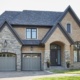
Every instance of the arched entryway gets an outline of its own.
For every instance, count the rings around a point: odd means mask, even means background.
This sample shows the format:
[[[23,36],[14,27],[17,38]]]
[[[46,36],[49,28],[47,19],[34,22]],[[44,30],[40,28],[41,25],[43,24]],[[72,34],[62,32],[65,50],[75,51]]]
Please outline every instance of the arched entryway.
[[[50,45],[50,58],[51,66],[61,66],[61,46],[57,44],[53,43]]]

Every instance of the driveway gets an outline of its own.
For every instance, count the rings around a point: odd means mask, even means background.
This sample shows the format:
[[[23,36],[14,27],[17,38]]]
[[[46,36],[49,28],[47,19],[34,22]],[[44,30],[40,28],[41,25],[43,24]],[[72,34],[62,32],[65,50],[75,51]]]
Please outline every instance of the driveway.
[[[34,78],[47,77],[55,77],[58,76],[56,77],[65,76],[80,76],[80,74],[54,74],[48,71],[26,71],[22,72],[23,71],[19,72],[0,72],[0,80],[32,80]]]
[[[44,71],[23,71],[19,72],[0,72],[0,80],[32,80],[32,78],[33,78],[46,75],[50,75],[51,73]]]

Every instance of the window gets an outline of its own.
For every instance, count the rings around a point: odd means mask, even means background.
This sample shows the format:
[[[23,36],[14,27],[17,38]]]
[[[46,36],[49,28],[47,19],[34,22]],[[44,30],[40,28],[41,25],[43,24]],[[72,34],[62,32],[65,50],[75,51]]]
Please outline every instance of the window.
[[[67,26],[67,32],[70,33],[71,33],[71,24],[68,23]]]
[[[80,42],[78,41],[79,42],[75,42],[74,47],[74,62],[80,62]]]
[[[28,39],[37,39],[37,29],[35,28],[30,28],[26,29],[27,40]]]

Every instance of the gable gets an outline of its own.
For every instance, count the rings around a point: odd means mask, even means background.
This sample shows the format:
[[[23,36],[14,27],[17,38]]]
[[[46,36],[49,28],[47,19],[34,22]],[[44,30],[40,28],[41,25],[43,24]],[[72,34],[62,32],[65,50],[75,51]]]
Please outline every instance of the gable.
[[[55,30],[51,35],[47,41],[46,40],[45,44],[49,44],[53,42],[58,41],[63,43],[70,44],[69,40],[68,40],[64,34],[59,27],[59,25],[57,25]]]
[[[65,29],[66,27],[67,22],[68,23],[72,23],[70,24],[77,27],[79,27],[79,26],[73,17],[70,12],[67,12],[67,13],[63,19],[62,18],[61,24],[62,24]]]
[[[75,41],[80,41],[80,27],[74,19],[72,15],[71,15],[69,11],[65,16],[61,22],[61,23],[65,29],[66,31],[66,24],[69,23],[71,24],[71,29],[72,33],[70,34],[71,38]]]
[[[7,21],[4,21],[0,28],[0,37],[3,41],[4,38],[5,40],[8,39],[8,40],[11,39],[14,43],[14,39],[17,43],[21,44],[22,44],[22,43],[18,35],[17,34],[11,26]]]
[[[69,21],[67,20],[71,19],[69,20],[74,19],[74,23],[75,21],[80,28],[80,20],[79,19],[73,10],[69,5],[67,8],[68,9],[66,9],[61,17],[60,19],[59,17],[59,22],[61,22],[66,18],[64,17],[68,18],[70,18],[66,20]]]
[[[51,28],[48,32],[44,37],[41,42],[42,44],[46,43],[46,42],[54,32],[57,27],[59,27],[59,28],[61,31],[65,36],[70,43],[73,44],[74,42],[71,37],[70,37],[66,31],[60,23],[58,23],[58,24]],[[55,36],[56,36],[56,35],[55,34]]]

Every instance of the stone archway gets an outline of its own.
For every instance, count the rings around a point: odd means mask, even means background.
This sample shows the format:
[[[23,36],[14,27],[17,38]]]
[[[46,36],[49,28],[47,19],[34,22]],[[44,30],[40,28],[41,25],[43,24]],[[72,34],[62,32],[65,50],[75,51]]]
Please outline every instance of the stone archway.
[[[64,58],[64,43],[57,41],[56,41],[50,44],[50,58],[51,66],[63,66]]]
[[[61,46],[60,46],[56,44],[51,44],[50,47],[50,58],[51,66],[61,66]]]

